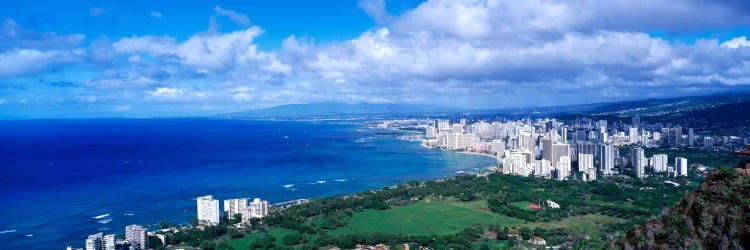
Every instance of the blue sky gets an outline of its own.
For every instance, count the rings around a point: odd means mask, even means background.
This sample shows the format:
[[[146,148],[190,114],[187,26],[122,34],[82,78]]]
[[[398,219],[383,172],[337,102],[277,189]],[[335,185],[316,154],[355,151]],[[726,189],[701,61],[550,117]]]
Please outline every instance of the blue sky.
[[[0,16],[0,118],[107,117],[195,116],[225,113],[285,104],[323,101],[433,104],[443,106],[490,108],[542,106],[693,95],[749,89],[750,83],[750,45],[748,41],[750,5],[742,1],[669,1],[623,0],[605,1],[512,0],[346,1],[171,1],[3,1]]]

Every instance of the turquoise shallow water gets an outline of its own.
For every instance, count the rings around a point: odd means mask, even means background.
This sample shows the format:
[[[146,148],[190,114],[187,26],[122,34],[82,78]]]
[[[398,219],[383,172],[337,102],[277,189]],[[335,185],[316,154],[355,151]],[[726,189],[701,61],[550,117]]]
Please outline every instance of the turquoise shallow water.
[[[355,122],[296,122],[200,119],[119,119],[115,120],[54,120],[0,121],[0,197],[3,201],[0,208],[0,249],[60,249],[70,244],[82,248],[86,235],[102,231],[106,233],[123,233],[125,225],[153,223],[162,220],[183,224],[195,216],[194,197],[211,193],[219,199],[243,197],[260,197],[272,202],[344,194],[369,189],[377,189],[413,179],[423,180],[455,175],[459,171],[478,171],[495,163],[493,158],[424,148],[419,143],[400,140],[385,131],[365,129]],[[93,217],[105,214],[110,215],[99,219]]]

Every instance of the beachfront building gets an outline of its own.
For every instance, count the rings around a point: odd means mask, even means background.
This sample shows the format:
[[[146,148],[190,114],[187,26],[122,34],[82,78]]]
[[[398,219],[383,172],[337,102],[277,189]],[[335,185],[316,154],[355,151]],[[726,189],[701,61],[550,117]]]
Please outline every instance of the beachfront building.
[[[103,233],[99,233],[91,235],[88,236],[85,242],[85,250],[103,250]]]
[[[453,133],[449,133],[447,136],[446,145],[447,149],[454,150],[463,150],[469,147],[473,147],[475,143],[475,138],[474,134],[465,134]]]
[[[103,248],[105,250],[116,250],[116,238],[114,234],[103,235],[103,244],[102,242]]]
[[[242,214],[242,212],[248,208],[248,199],[246,198],[241,198],[237,199],[232,199],[224,200],[224,211],[227,218],[227,219],[231,219],[233,218],[235,214]]]
[[[676,175],[683,176],[687,176],[688,174],[688,170],[687,166],[688,166],[687,158],[681,157],[676,157],[675,160],[675,165]]]
[[[197,215],[199,223],[206,224],[214,225],[219,224],[220,220],[219,200],[214,199],[212,195],[205,195],[207,196],[197,197]]]
[[[132,244],[133,247],[139,247],[139,249],[148,249],[148,233],[145,227],[137,225],[130,225],[125,227],[125,240]]]

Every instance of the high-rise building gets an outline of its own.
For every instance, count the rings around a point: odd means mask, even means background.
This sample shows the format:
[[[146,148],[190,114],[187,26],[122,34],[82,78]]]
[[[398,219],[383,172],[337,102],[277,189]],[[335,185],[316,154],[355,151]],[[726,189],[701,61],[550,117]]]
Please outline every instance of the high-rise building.
[[[641,122],[641,120],[639,116],[635,116],[630,119],[632,119],[632,123],[631,123],[632,125],[637,127],[640,126]]]
[[[592,154],[587,154],[579,153],[578,156],[579,171],[584,172],[585,175],[587,180],[596,180],[596,169],[594,166],[594,155]]]
[[[525,170],[527,167],[527,162],[525,156],[517,152],[512,152],[509,156],[505,158],[503,165],[503,172],[506,174],[524,175]]]
[[[116,250],[116,239],[114,234],[103,235],[103,249],[106,250]]]
[[[672,147],[680,146],[682,143],[682,128],[680,127],[676,127],[674,128],[670,128],[668,132],[669,132],[667,140],[667,144]]]
[[[138,248],[143,250],[148,249],[148,237],[146,228],[138,225],[130,225],[125,227],[125,239],[132,244],[133,247],[137,246]]]
[[[197,215],[199,223],[215,225],[220,223],[220,219],[219,200],[214,199],[212,195],[208,195],[197,198]]]
[[[556,164],[561,161],[560,158],[563,157],[568,157],[568,161],[570,161],[570,145],[568,144],[553,144],[552,147],[552,159],[551,161],[553,165],[554,166],[558,165]]]
[[[243,222],[248,223],[251,218],[262,218],[266,217],[269,213],[269,202],[262,200],[259,198],[255,198],[252,202],[248,204],[248,207],[243,214]]]
[[[680,157],[676,157],[675,160],[675,170],[678,172],[675,174],[682,176],[688,176],[688,163],[687,158]]]
[[[570,176],[571,168],[571,160],[569,156],[563,156],[558,159],[558,161],[556,165],[556,176],[557,180],[563,180],[569,177]]]
[[[631,144],[635,144],[639,142],[639,137],[638,128],[636,127],[630,127],[628,137],[629,135],[629,143]]]
[[[88,236],[85,242],[85,250],[103,250],[103,233],[99,233],[91,235]]]
[[[447,148],[451,150],[461,150],[465,149],[469,147],[473,147],[475,142],[475,138],[474,134],[466,134],[454,133],[450,133],[447,137]]]
[[[599,170],[603,172],[604,175],[612,175],[613,173],[615,154],[615,150],[616,150],[612,144],[602,144],[600,146],[598,158],[599,158],[598,165]]]
[[[242,214],[243,210],[247,209],[248,205],[248,199],[246,198],[240,198],[238,199],[232,199],[224,200],[224,210],[225,214],[228,219],[232,219],[233,218],[235,214]]]
[[[641,178],[645,177],[645,162],[646,160],[643,149],[639,147],[638,147],[631,149],[630,156],[630,160],[632,168],[634,174],[637,178]]]
[[[436,138],[436,134],[437,132],[436,128],[435,128],[431,126],[427,126],[425,132],[425,138],[428,139],[432,139]]]
[[[652,156],[652,167],[655,172],[666,172],[668,167],[668,156],[665,154],[657,154]]]
[[[550,162],[552,162],[552,146],[553,144],[552,139],[546,136],[543,138],[542,139],[542,158]]]

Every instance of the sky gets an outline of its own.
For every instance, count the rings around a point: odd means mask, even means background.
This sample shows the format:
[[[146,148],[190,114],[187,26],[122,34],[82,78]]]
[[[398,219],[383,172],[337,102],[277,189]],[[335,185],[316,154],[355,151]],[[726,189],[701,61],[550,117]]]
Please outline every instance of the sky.
[[[0,118],[176,117],[221,114],[287,104],[321,102],[422,104],[466,108],[534,107],[699,95],[750,89],[750,1],[658,0],[408,0],[396,1],[374,0],[175,1],[171,0],[90,1],[5,0],[0,9]]]

